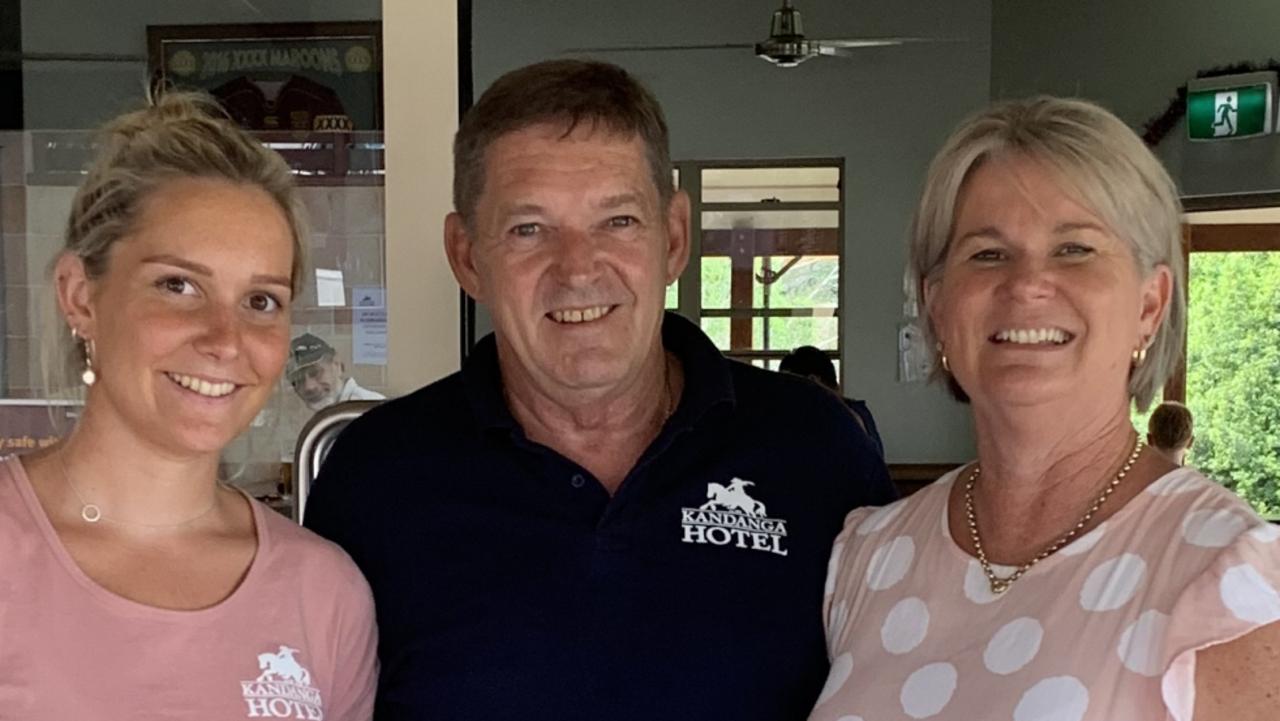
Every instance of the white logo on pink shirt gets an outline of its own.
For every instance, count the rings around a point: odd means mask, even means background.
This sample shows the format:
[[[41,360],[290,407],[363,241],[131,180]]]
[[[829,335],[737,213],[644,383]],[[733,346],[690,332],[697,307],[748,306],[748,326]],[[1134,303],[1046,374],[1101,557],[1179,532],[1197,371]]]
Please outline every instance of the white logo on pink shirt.
[[[789,553],[781,546],[787,534],[786,520],[767,517],[765,505],[748,494],[747,488],[755,483],[734,477],[727,486],[712,482],[708,484],[707,501],[696,508],[681,508],[682,542],[723,546],[732,545],[738,548],[763,551],[785,556]]]
[[[248,708],[248,718],[287,718],[320,721],[324,718],[322,700],[319,691],[311,685],[311,673],[293,656],[300,651],[280,644],[278,651],[258,654],[258,667],[261,672],[255,680],[241,682],[242,692]]]

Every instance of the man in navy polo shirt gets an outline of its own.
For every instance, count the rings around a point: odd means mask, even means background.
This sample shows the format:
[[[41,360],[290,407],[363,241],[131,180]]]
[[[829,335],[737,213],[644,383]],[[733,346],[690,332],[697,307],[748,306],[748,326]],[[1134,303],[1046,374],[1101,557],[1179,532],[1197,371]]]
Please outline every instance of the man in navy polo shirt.
[[[678,278],[689,258],[688,198],[672,188],[666,124],[654,98],[618,66],[564,59],[517,69],[496,81],[464,118],[455,140],[454,212],[446,219],[446,251],[460,286],[490,309],[496,332],[479,343],[461,372],[367,413],[340,436],[314,488],[305,523],[347,549],[374,589],[380,631],[377,719],[697,720],[775,721],[805,717],[828,675],[821,607],[829,548],[849,509],[893,499],[885,468],[839,399],[810,383],[726,360],[694,324],[663,312],[664,287]]]

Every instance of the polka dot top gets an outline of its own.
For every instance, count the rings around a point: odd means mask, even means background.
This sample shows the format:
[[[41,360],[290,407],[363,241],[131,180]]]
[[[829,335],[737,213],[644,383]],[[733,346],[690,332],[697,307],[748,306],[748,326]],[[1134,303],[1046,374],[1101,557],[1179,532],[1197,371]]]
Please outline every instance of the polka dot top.
[[[1262,520],[1235,495],[1194,470],[1182,468],[1161,477],[1101,525],[1032,568],[1002,596],[993,595],[978,562],[955,544],[948,530],[947,499],[959,468],[912,497],[882,508],[862,508],[851,512],[832,549],[824,606],[831,669],[810,721],[892,721],[911,719],[1046,721],[1162,720],[1190,721],[1194,702],[1195,651],[1240,636],[1280,618],[1280,529]],[[1014,568],[995,566],[1002,577]]]

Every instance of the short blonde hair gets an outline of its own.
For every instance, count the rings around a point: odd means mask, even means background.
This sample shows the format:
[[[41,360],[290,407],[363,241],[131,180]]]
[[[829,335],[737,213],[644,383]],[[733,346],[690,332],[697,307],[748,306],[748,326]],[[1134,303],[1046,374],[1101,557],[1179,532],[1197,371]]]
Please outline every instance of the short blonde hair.
[[[954,131],[931,163],[909,237],[910,266],[922,297],[926,285],[940,277],[951,244],[957,200],[965,181],[982,163],[997,157],[1022,157],[1041,162],[1054,171],[1067,191],[1100,217],[1115,234],[1129,244],[1141,275],[1146,277],[1160,265],[1169,267],[1172,277],[1171,295],[1164,318],[1149,344],[1145,362],[1131,372],[1127,389],[1132,400],[1144,410],[1179,364],[1186,318],[1185,274],[1181,229],[1181,206],[1175,185],[1157,158],[1119,118],[1097,104],[1082,100],[1043,96],[999,103],[967,119]],[[961,401],[968,398],[948,374],[949,386]],[[926,324],[931,347],[937,339],[931,319]]]
[[[157,188],[177,178],[215,179],[262,189],[277,204],[289,224],[293,249],[291,284],[295,297],[303,285],[305,262],[305,221],[291,171],[284,159],[234,124],[213,98],[203,93],[170,91],[149,99],[148,107],[112,119],[98,133],[98,150],[82,185],[74,197],[65,233],[64,252],[79,256],[90,279],[98,279],[107,271],[113,245],[133,231],[146,198]],[[58,322],[51,336],[58,356],[62,359],[62,377],[55,379],[60,385],[75,377],[84,366],[85,350],[82,343],[74,342],[65,323]]]

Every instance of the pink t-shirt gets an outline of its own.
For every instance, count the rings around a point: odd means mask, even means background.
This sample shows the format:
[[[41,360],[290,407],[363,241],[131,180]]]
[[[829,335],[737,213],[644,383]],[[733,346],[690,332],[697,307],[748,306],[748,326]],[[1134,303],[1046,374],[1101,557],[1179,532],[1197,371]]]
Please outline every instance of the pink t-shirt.
[[[1177,469],[1160,478],[1095,529],[1033,567],[1002,596],[993,595],[978,562],[956,544],[948,531],[947,498],[958,473],[954,471],[910,498],[879,509],[853,510],[834,546],[826,589],[828,648],[833,665],[810,721],[974,721],[1190,721],[1193,709],[1196,651],[1240,636],[1280,618],[1280,529],[1263,521],[1235,495],[1192,469]],[[1014,569],[997,567],[1002,577]]]
[[[174,611],[145,606],[114,594],[94,582],[78,568],[52,528],[17,457],[0,458],[0,718],[26,721],[155,720],[227,721],[237,719],[366,720],[372,715],[377,663],[373,602],[367,583],[344,551],[253,501],[258,550],[241,585],[224,601],[200,611]]]

